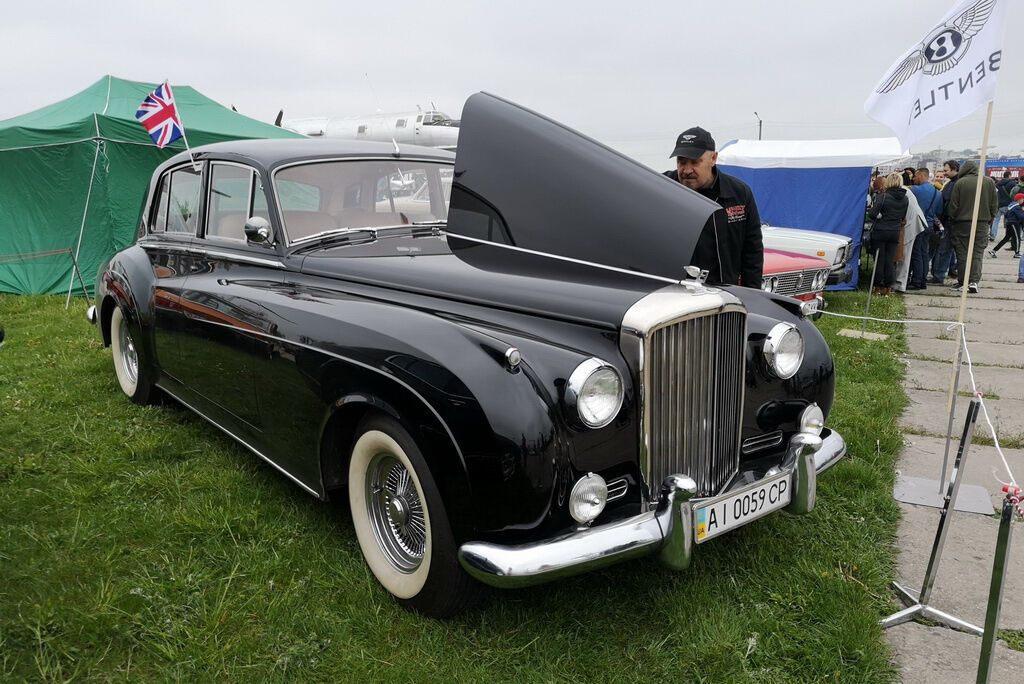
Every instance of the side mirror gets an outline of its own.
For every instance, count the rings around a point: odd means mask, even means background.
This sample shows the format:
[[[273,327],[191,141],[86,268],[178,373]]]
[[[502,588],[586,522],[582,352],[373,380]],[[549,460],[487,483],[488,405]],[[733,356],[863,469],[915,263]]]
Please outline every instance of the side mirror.
[[[272,240],[273,232],[269,221],[263,217],[253,216],[248,219],[244,225],[244,232],[248,242],[254,244],[269,244]]]

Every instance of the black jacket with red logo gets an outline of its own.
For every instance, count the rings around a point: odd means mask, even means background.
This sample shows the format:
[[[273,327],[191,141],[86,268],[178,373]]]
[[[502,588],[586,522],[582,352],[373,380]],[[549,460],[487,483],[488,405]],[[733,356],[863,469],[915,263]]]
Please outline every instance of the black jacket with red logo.
[[[761,288],[764,256],[761,223],[752,191],[746,184],[737,178],[721,172],[715,166],[713,183],[707,188],[698,190],[699,193],[720,204],[722,208],[714,213],[705,226],[695,248],[692,264],[709,271],[708,282],[712,284],[740,284],[754,288]],[[677,170],[666,171],[664,175],[678,182]]]

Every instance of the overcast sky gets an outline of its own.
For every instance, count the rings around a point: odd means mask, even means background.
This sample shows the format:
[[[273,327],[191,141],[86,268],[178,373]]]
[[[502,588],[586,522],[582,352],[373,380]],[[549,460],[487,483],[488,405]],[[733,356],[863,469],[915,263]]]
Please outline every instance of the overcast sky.
[[[720,144],[732,138],[757,138],[756,110],[763,120],[765,139],[872,137],[891,134],[862,114],[865,97],[900,54],[920,39],[955,2],[951,0],[860,0],[853,2],[810,0],[686,2],[568,2],[439,0],[368,2],[174,0],[171,4],[129,1],[85,2],[39,0],[6,4],[0,34],[0,120],[70,96],[109,73],[126,79],[190,84],[208,96],[253,117],[270,122],[282,107],[287,117],[368,114],[435,106],[457,118],[468,94],[484,89],[544,113],[656,168],[668,168],[673,139],[683,129],[698,124],[710,130]],[[1024,27],[1024,2],[1011,1],[1007,33],[991,137],[997,154],[1024,151],[1024,57],[1020,27]],[[970,117],[929,136],[911,149],[980,147],[984,121],[984,107]]]

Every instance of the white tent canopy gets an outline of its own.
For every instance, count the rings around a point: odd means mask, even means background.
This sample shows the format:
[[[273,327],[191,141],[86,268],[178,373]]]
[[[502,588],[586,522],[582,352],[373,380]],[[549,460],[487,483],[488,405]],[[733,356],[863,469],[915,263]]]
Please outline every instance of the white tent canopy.
[[[829,168],[872,167],[901,160],[910,156],[900,146],[896,137],[882,138],[815,140],[734,140],[725,144],[719,152],[718,163],[725,165],[752,168]]]

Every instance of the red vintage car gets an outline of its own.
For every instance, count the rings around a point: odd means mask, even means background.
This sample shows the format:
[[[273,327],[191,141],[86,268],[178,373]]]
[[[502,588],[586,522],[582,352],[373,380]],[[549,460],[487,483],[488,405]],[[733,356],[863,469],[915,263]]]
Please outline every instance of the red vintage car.
[[[823,308],[823,291],[829,276],[831,264],[823,259],[796,253],[772,249],[765,249],[762,285],[763,290],[793,297],[803,301],[818,301],[819,307]]]

